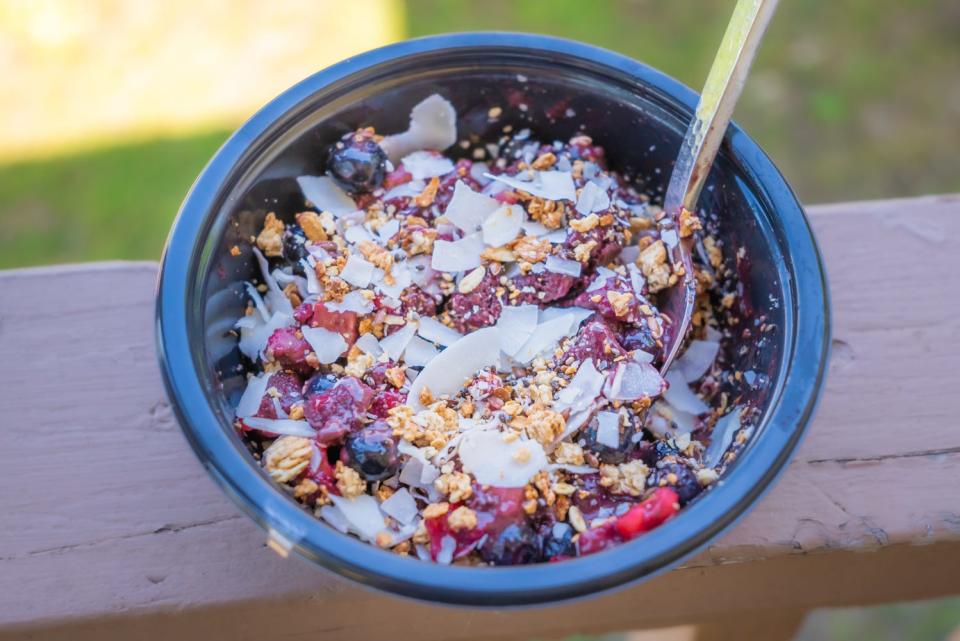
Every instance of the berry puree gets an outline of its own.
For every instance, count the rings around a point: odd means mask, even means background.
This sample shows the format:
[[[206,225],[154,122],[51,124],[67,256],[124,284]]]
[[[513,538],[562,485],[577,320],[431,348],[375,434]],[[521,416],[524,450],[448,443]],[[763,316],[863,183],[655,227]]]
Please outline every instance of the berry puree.
[[[280,488],[327,525],[392,552],[443,564],[506,565],[560,561],[598,552],[644,535],[708,492],[750,436],[753,414],[725,384],[743,373],[729,371],[727,353],[741,310],[737,272],[743,249],[722,246],[713,224],[685,211],[678,235],[696,239],[697,307],[683,353],[663,379],[658,371],[670,319],[659,312],[660,297],[679,277],[667,255],[678,233],[659,234],[662,210],[637,188],[633,178],[609,168],[604,150],[583,132],[566,141],[537,141],[535,133],[506,123],[496,140],[459,140],[455,108],[441,96],[432,94],[412,109],[409,130],[383,135],[370,126],[349,133],[318,155],[324,174],[297,178],[304,197],[300,210],[268,212],[255,239],[231,253],[252,255],[261,276],[243,287],[247,310],[234,327],[247,368],[247,384],[236,408],[236,427],[257,461]],[[504,110],[492,106],[488,119],[497,123]]]

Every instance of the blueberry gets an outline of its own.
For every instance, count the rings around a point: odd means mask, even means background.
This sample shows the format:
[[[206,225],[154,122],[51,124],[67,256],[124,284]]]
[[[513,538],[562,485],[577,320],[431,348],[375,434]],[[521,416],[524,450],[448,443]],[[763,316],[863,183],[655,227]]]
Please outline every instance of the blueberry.
[[[529,523],[525,519],[511,523],[498,532],[490,534],[479,550],[479,554],[484,561],[498,565],[514,565],[530,563],[539,561],[542,556],[539,538]]]
[[[565,523],[558,522],[553,525],[545,537],[543,543],[543,557],[546,559],[562,556],[576,556],[576,550],[572,538],[575,533],[572,527]]]
[[[667,462],[657,469],[656,474],[653,480],[655,485],[659,485],[662,480],[666,479],[666,486],[671,487],[676,491],[680,499],[680,504],[683,505],[693,499],[701,492],[701,488],[695,474],[686,466],[680,463],[672,462]]]
[[[300,261],[305,260],[309,254],[305,245],[306,237],[301,227],[297,223],[292,223],[287,225],[283,235],[283,258],[290,263],[293,268],[294,272],[302,274],[303,268]]]
[[[381,480],[392,475],[397,471],[400,461],[397,449],[397,444],[393,437],[392,429],[384,421],[378,421],[361,429],[357,432],[348,435],[343,450],[348,464],[359,472],[367,480]]]
[[[380,187],[385,177],[387,156],[383,150],[367,132],[362,131],[346,135],[330,149],[328,159],[328,168],[331,175],[338,184],[348,191],[356,193],[370,192]]]
[[[337,379],[330,374],[317,373],[305,383],[303,395],[306,397],[314,396],[330,389],[336,384]]]

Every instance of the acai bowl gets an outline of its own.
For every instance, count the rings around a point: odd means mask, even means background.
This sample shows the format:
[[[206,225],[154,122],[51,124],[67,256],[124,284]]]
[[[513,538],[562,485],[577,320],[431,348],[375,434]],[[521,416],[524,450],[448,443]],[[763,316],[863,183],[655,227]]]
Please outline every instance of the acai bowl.
[[[771,163],[742,132],[732,127],[687,232],[701,237],[704,305],[690,351],[662,382],[656,373],[657,340],[670,322],[657,313],[656,297],[671,277],[657,258],[656,210],[695,95],[644,65],[592,47],[534,35],[472,34],[414,40],[363,55],[321,72],[284,93],[239,130],[204,170],[182,208],[165,253],[158,305],[160,351],[168,389],[185,432],[207,468],[281,549],[292,549],[353,579],[406,596],[465,604],[518,605],[580,596],[652,575],[682,560],[732,524],[772,482],[800,438],[819,393],[829,339],[826,295],[818,252],[798,202]]]

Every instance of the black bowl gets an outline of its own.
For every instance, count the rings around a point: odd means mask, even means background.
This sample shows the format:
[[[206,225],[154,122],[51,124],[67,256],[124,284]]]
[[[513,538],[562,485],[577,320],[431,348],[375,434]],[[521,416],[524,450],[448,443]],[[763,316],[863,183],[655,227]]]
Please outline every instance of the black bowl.
[[[697,94],[665,75],[626,57],[584,44],[535,35],[476,33],[438,36],[396,44],[357,56],[313,75],[280,95],[245,123],[216,154],[191,188],[174,225],[164,254],[157,304],[158,347],[167,390],[185,433],[203,464],[229,495],[279,543],[324,566],[364,584],[410,597],[457,604],[519,605],[579,597],[656,575],[696,552],[742,517],[784,469],[814,410],[824,376],[829,344],[829,307],[822,264],[811,230],[796,197],[770,160],[738,126],[731,125],[700,202],[705,210],[720,213],[720,236],[731,246],[745,246],[749,262],[743,262],[744,298],[775,330],[744,341],[745,350],[734,349],[741,367],[767,374],[768,384],[749,391],[750,402],[763,410],[752,440],[716,486],[667,523],[637,540],[595,555],[559,563],[500,568],[441,566],[389,553],[330,529],[278,489],[257,465],[231,425],[233,408],[244,386],[241,358],[229,330],[245,305],[241,283],[256,271],[248,246],[268,210],[287,218],[304,207],[294,177],[320,170],[325,146],[359,125],[374,124],[381,133],[404,130],[411,107],[432,92],[444,95],[458,109],[460,138],[472,133],[493,139],[504,123],[530,127],[541,140],[568,139],[581,125],[607,152],[611,167],[635,175],[650,194],[662,193]],[[490,125],[486,112],[494,104],[505,108],[499,124]],[[234,244],[244,248],[239,256],[230,255]]]

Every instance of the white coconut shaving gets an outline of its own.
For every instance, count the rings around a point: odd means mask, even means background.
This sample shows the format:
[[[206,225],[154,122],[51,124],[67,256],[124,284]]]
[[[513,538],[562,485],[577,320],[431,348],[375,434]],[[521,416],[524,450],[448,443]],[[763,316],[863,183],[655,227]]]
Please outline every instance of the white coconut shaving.
[[[404,157],[416,151],[425,150],[442,151],[454,144],[457,138],[456,122],[457,116],[453,105],[438,94],[433,94],[414,106],[410,115],[409,127],[406,132],[385,137],[380,143],[381,148],[386,152],[390,160],[395,163]]]
[[[561,339],[569,335],[574,329],[574,322],[577,318],[572,314],[566,314],[543,323],[539,324],[533,334],[517,352],[514,356],[515,360],[523,364],[528,364],[536,357],[546,351],[554,348]]]
[[[264,372],[254,377],[248,379],[247,384],[235,410],[236,417],[243,418],[255,415],[259,410],[262,400],[267,388],[271,373]]]
[[[391,200],[399,198],[412,198],[416,197],[425,189],[426,185],[425,181],[412,180],[393,187],[385,193],[382,200],[385,202]]]
[[[358,348],[371,355],[377,357],[384,352],[378,339],[372,333],[364,333],[354,343]]]
[[[539,310],[536,305],[526,304],[517,306],[508,306],[503,308],[496,324],[500,331],[500,349],[507,355],[512,357],[516,355],[533,334],[538,325]]]
[[[399,361],[417,330],[417,324],[414,322],[409,322],[403,327],[380,340],[380,346],[392,360]]]
[[[731,412],[719,419],[712,430],[711,441],[704,454],[704,466],[715,467],[720,464],[723,456],[729,448],[736,434],[741,428],[740,409],[734,408]]]
[[[519,233],[526,218],[526,211],[519,205],[503,205],[487,217],[481,226],[484,243],[496,247],[502,246],[516,238]]]
[[[343,237],[349,244],[356,244],[365,241],[373,241],[374,239],[372,234],[361,224],[354,224],[345,227]]]
[[[441,155],[427,151],[416,151],[404,157],[402,161],[403,168],[412,176],[414,180],[426,180],[435,177],[446,175],[454,170],[454,163],[449,159]]]
[[[680,372],[686,382],[691,383],[698,380],[704,376],[715,360],[721,345],[715,341],[692,340],[682,355],[674,362],[673,367]]]
[[[418,509],[415,501],[406,488],[401,488],[380,504],[380,509],[387,515],[404,525],[410,524],[415,520],[418,515]]]
[[[664,398],[676,409],[695,415],[700,415],[710,410],[704,401],[691,390],[685,378],[679,371],[672,369],[666,373],[666,380],[669,385],[668,389],[663,393]]]
[[[310,345],[314,351],[320,363],[325,364],[329,364],[335,362],[340,356],[346,352],[348,345],[340,333],[321,327],[312,327],[305,325],[300,328],[304,338]]]
[[[501,208],[502,204],[494,198],[475,192],[465,182],[458,180],[454,187],[454,191],[450,201],[444,213],[445,217],[452,223],[468,234],[478,231],[486,220],[495,212]]]
[[[410,367],[421,367],[425,366],[439,354],[439,350],[431,343],[413,335],[403,354],[405,364]]]
[[[556,401],[560,408],[570,408],[574,413],[589,407],[600,394],[606,380],[606,376],[597,370],[592,359],[587,359],[580,364],[570,383],[557,394]]]
[[[246,417],[241,419],[247,427],[274,434],[311,438],[315,437],[316,432],[307,421],[286,419],[272,419],[256,417]]]
[[[481,254],[486,247],[479,232],[454,241],[435,240],[434,249],[431,261],[431,266],[434,270],[449,272],[459,272],[473,269],[481,265]]]
[[[552,272],[575,277],[579,277],[582,269],[582,264],[578,261],[574,260],[564,259],[554,255],[549,255],[546,259],[545,264],[546,270]]]
[[[328,212],[336,216],[342,216],[357,211],[357,205],[349,195],[337,185],[330,176],[301,176],[296,179],[305,198],[320,212]]]
[[[610,382],[606,396],[612,400],[624,400],[629,401],[636,400],[646,397],[653,398],[663,393],[665,384],[656,368],[648,362],[639,362],[635,360],[622,362],[618,365],[613,377]]]
[[[442,346],[448,346],[454,343],[463,337],[462,334],[431,317],[422,317],[419,322],[419,326],[417,332],[422,338]]]
[[[493,429],[470,430],[464,434],[460,449],[460,460],[464,470],[472,474],[480,484],[502,487],[522,487],[535,475],[547,465],[547,458],[542,446],[536,441],[521,437],[510,442],[505,441],[501,432]]]
[[[613,449],[618,449],[620,438],[619,427],[619,414],[615,412],[605,411],[601,411],[596,414],[598,425],[596,435],[596,442],[604,446]]]
[[[363,494],[349,499],[330,493],[330,498],[342,514],[348,525],[349,530],[368,542],[375,542],[378,534],[387,531],[386,521],[375,498],[367,494]]]
[[[328,310],[336,312],[354,312],[360,314],[368,314],[374,310],[374,304],[364,293],[359,290],[352,290],[345,295],[342,301],[338,302],[329,301],[322,303]]]
[[[424,409],[419,399],[421,390],[426,386],[436,398],[446,394],[453,396],[458,392],[465,380],[472,377],[482,368],[498,365],[500,350],[500,333],[497,327],[487,327],[472,332],[449,346],[427,364],[411,386],[408,396],[408,403],[416,412]]]
[[[576,200],[576,190],[571,172],[551,171],[534,172],[529,181],[504,175],[485,174],[486,177],[506,184],[514,189],[521,190],[534,196],[550,200],[567,200],[572,202]]]
[[[591,181],[586,183],[582,189],[576,204],[576,210],[583,215],[588,215],[591,213],[605,210],[609,208],[611,203],[609,196],[605,190],[601,188],[595,183]]]
[[[356,254],[350,254],[346,262],[339,275],[343,280],[352,285],[359,288],[363,288],[368,287],[374,275],[375,266],[363,258]]]
[[[278,329],[294,325],[294,318],[288,314],[278,312],[271,315],[267,322],[262,322],[253,316],[244,317],[237,321],[236,325],[240,330],[240,336],[238,347],[243,354],[254,361],[263,357],[270,336]]]

